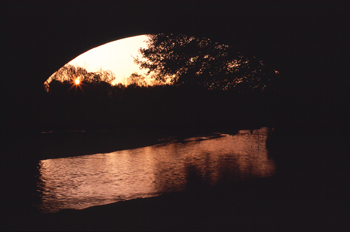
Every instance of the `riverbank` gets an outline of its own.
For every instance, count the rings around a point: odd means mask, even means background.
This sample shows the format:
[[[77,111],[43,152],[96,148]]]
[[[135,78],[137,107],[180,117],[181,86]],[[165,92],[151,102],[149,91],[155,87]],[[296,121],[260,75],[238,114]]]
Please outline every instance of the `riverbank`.
[[[199,136],[212,138],[216,136],[220,136],[221,133],[213,131],[190,131],[179,133],[159,133],[143,132],[145,133],[138,132],[138,133],[130,131],[123,133],[115,131],[99,130],[101,131],[75,131],[45,132],[40,135],[40,149],[39,160],[57,158],[74,157],[72,156],[89,155],[99,153],[107,153],[116,151],[136,148],[171,142],[185,142],[186,138]],[[230,133],[234,134],[239,131],[235,130]]]
[[[30,211],[23,211],[21,207],[17,209],[4,209],[1,229],[5,231],[10,230],[56,231],[61,230],[94,231],[98,230],[127,231],[148,230],[152,231],[185,230],[212,231],[216,230],[241,231],[347,231],[349,227],[350,207],[348,199],[349,194],[346,163],[334,158],[342,158],[343,147],[330,150],[332,144],[326,143],[316,150],[313,148],[320,142],[316,140],[310,144],[301,143],[306,135],[297,140],[292,138],[300,138],[295,136],[283,137],[283,132],[275,134],[269,145],[272,149],[272,156],[279,159],[279,167],[286,169],[285,165],[289,164],[291,172],[281,172],[273,177],[233,183],[223,183],[213,187],[191,189],[185,192],[170,193],[157,197],[132,200],[88,208],[83,210],[63,210],[57,213],[49,214],[34,213]],[[329,157],[327,165],[309,165],[307,170],[301,171],[303,156],[308,162],[310,154],[314,157]],[[6,202],[16,200],[16,205],[22,205],[19,201],[24,196],[30,196],[29,192],[23,192],[20,188],[2,199]],[[28,183],[27,179],[17,178],[24,183]],[[18,186],[13,181],[8,185]],[[18,197],[14,197],[12,193],[20,194]],[[63,137],[66,141],[70,141],[67,137]],[[342,140],[336,142],[342,144]],[[34,177],[32,181],[34,187]]]
[[[349,213],[343,194],[344,186],[338,182],[326,181],[305,178],[290,180],[273,177],[234,183],[218,186],[214,188],[202,189],[194,189],[190,191],[165,194],[158,197],[138,199],[89,208],[82,210],[63,210],[57,213],[49,214],[40,214],[20,215],[11,218],[2,217],[3,223],[2,230],[63,231],[168,231],[179,230],[202,231],[221,231],[225,230],[232,231],[346,231]]]

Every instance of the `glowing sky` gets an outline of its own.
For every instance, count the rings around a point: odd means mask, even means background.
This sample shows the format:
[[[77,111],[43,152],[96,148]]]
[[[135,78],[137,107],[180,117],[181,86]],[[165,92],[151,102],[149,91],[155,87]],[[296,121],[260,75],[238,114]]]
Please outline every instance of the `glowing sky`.
[[[76,57],[76,58],[69,62],[69,64],[84,67],[87,71],[92,72],[97,71],[101,68],[104,70],[110,70],[116,74],[116,81],[112,84],[123,82],[121,83],[125,83],[126,79],[134,72],[139,72],[137,73],[142,74],[146,72],[145,70],[140,70],[138,65],[133,62],[132,56],[137,56],[139,47],[146,47],[146,43],[147,37],[146,35],[140,35],[122,39],[107,43],[98,47],[92,49]]]

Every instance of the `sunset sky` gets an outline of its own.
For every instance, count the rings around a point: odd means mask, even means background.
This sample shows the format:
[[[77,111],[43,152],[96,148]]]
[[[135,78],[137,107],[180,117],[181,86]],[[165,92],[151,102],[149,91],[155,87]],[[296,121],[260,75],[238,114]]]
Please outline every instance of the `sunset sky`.
[[[93,48],[78,56],[68,63],[72,65],[77,65],[83,67],[88,71],[92,72],[97,71],[101,68],[104,70],[110,70],[116,74],[116,81],[112,84],[121,83],[119,82],[125,83],[126,79],[134,72],[141,74],[145,72],[145,70],[140,70],[138,65],[133,62],[132,56],[137,56],[139,47],[146,47],[146,43],[143,41],[147,40],[147,35],[139,35],[118,40],[107,43],[97,47]]]

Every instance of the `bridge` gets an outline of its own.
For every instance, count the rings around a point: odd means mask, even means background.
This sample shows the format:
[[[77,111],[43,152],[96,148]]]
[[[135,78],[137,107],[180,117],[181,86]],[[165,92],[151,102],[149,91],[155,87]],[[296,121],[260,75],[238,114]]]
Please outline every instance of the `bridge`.
[[[1,79],[2,109],[1,124],[2,132],[7,138],[4,143],[8,148],[15,147],[22,138],[24,147],[30,147],[31,142],[23,142],[37,132],[35,118],[40,112],[40,95],[38,94],[43,82],[54,72],[66,63],[85,51],[105,43],[134,35],[164,32],[178,32],[206,37],[231,45],[246,54],[252,54],[278,69],[283,77],[283,98],[291,109],[298,112],[292,116],[298,121],[325,123],[346,121],[346,115],[341,112],[348,91],[349,80],[344,78],[348,73],[348,20],[349,4],[333,1],[329,3],[315,3],[295,2],[288,4],[277,1],[254,2],[250,1],[214,1],[210,3],[198,1],[128,1],[124,3],[117,1],[12,1],[1,1],[1,50],[2,62]],[[333,113],[333,116],[318,116]]]

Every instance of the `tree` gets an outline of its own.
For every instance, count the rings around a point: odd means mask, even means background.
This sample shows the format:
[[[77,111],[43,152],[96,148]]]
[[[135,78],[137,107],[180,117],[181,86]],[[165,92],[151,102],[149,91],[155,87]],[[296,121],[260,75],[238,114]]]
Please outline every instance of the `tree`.
[[[49,91],[50,85],[50,83],[54,80],[61,82],[74,82],[77,78],[81,81],[83,81],[89,83],[99,83],[104,82],[110,84],[116,79],[115,75],[112,71],[108,70],[104,70],[100,69],[99,71],[95,72],[89,72],[85,69],[79,66],[75,66],[68,64],[66,64],[48,78],[48,79],[44,84],[45,87],[47,91]]]
[[[208,38],[201,38],[179,34],[178,35],[161,33],[159,34],[148,35],[147,48],[139,48],[140,56],[134,57],[134,62],[139,65],[141,69],[148,69],[147,75],[152,74],[150,78],[161,83],[171,83],[175,85],[181,85],[185,84],[194,85],[199,85],[211,89],[229,89],[234,88],[240,91],[247,89],[258,89],[262,90],[272,85],[277,73],[275,70],[268,68],[260,61],[254,57],[248,58],[235,51],[231,46],[213,41]]]
[[[116,78],[114,73],[110,70],[102,70],[102,67],[98,72],[94,72],[95,77],[100,81],[105,82],[111,84]]]
[[[148,86],[148,84],[145,79],[145,77],[136,73],[132,73],[128,79],[127,80],[127,85],[145,86]]]

